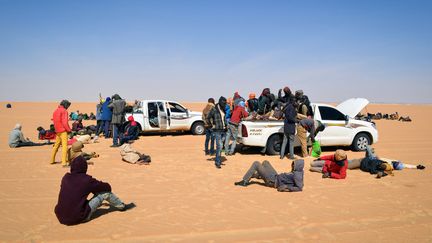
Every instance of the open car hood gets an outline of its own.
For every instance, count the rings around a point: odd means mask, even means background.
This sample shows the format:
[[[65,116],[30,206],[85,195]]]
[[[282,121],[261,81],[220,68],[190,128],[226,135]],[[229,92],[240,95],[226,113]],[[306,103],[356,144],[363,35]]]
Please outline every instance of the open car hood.
[[[337,107],[337,109],[343,113],[351,117],[355,117],[359,112],[369,104],[369,102],[367,99],[363,98],[352,98],[340,103]]]

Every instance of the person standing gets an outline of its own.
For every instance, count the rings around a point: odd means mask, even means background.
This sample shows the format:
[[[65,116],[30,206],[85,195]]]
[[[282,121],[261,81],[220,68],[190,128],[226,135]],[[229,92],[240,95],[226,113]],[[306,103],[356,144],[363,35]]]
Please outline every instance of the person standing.
[[[212,155],[215,153],[214,148],[214,144],[215,138],[213,134],[212,135],[211,124],[208,124],[206,118],[211,109],[215,107],[215,102],[213,98],[209,98],[206,106],[203,110],[202,115],[202,120],[204,121],[205,125],[205,136],[206,134],[205,143],[205,155]],[[209,147],[209,141],[210,143],[210,150]]]
[[[228,122],[226,138],[225,139],[225,155],[229,156],[234,154],[236,146],[236,142],[238,134],[238,126],[242,119],[247,117],[248,113],[245,109],[245,103],[244,101],[240,101],[236,107],[235,105],[230,121]],[[232,138],[233,141],[230,148],[229,143]]]
[[[111,121],[113,128],[113,145],[110,146],[112,147],[119,147],[119,141],[120,143],[119,135],[122,131],[122,125],[125,121],[125,109],[126,103],[118,94],[114,94],[116,95],[113,95],[113,99],[112,103],[109,104],[108,107],[112,108],[112,117]]]
[[[55,163],[56,154],[61,144],[62,147],[62,166],[68,166],[67,158],[67,154],[68,146],[67,148],[68,135],[71,131],[68,121],[69,116],[67,110],[71,104],[68,100],[63,100],[55,111],[54,111],[52,120],[53,122],[56,134],[56,140],[52,152],[51,160],[51,164]]]
[[[218,103],[210,111],[206,117],[206,122],[211,125],[213,133],[215,137],[216,143],[216,153],[215,164],[216,168],[220,169],[222,164],[221,159],[221,152],[223,144],[222,143],[222,136],[225,132],[226,128],[226,120],[225,109],[227,105],[227,101],[225,97],[221,96]]]
[[[313,143],[315,142],[315,138],[318,133],[319,132],[323,131],[325,127],[324,126],[320,121],[306,118],[299,121],[299,123],[297,126],[297,136],[299,139],[301,145],[302,151],[302,157],[306,157],[308,156],[307,143],[308,138],[306,137],[308,131],[309,133],[309,137]]]
[[[109,105],[111,102],[111,98],[109,97],[108,96],[102,104],[101,111],[101,115],[102,125],[104,133],[105,138],[106,138],[110,137],[109,132],[109,128],[111,123],[112,115],[112,110],[109,106]]]
[[[296,121],[297,114],[295,106],[295,103],[293,99],[289,99],[286,104],[285,106],[285,110],[284,115],[285,113],[284,126],[284,134],[282,146],[281,148],[280,159],[283,159],[285,156],[285,152],[288,141],[289,143],[289,159],[294,159],[294,143],[295,139]],[[290,98],[291,96],[291,92],[288,88],[286,91],[286,96],[287,94]]]

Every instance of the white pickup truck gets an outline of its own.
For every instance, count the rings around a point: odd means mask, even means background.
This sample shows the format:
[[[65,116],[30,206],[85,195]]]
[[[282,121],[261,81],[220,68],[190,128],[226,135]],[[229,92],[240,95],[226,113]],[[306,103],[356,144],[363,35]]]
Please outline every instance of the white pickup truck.
[[[325,104],[320,104],[312,103],[311,105],[314,112],[314,119],[322,122],[325,126],[325,130],[321,132],[316,136],[316,140],[320,142],[321,146],[352,146],[353,150],[358,151],[365,150],[367,145],[378,142],[378,132],[374,123],[355,119],[353,118],[370,102],[366,99],[362,98],[353,98],[341,103],[335,107]],[[249,146],[263,147],[268,155],[274,155],[279,154],[283,137],[283,130],[284,122],[282,121],[242,121],[239,128],[238,142],[244,145]],[[299,146],[300,144],[296,136],[295,146]]]
[[[132,112],[125,115],[126,119],[132,115],[138,124],[140,133],[143,132],[165,132],[186,131],[190,131],[195,135],[201,135],[205,133],[204,122],[202,119],[202,113],[190,111],[177,102],[164,100],[143,100],[134,106]]]

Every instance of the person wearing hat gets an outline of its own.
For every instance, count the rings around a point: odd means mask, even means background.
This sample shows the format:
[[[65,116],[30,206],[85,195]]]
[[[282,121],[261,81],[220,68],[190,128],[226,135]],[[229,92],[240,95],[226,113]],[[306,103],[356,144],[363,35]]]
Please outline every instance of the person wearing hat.
[[[322,173],[322,178],[345,179],[346,177],[346,172],[348,165],[347,156],[344,150],[337,149],[334,154],[325,156],[321,156],[315,160],[311,162],[310,166],[310,171]]]
[[[83,156],[78,156],[71,162],[70,173],[66,173],[63,177],[61,182],[59,195],[57,204],[54,211],[60,223],[66,225],[75,225],[84,222],[89,221],[96,210],[102,205],[103,201],[107,201],[113,208],[123,211],[133,208],[136,205],[132,203],[127,204],[123,203],[112,191],[111,185],[105,182],[100,181],[87,174],[88,166],[86,160]],[[93,197],[89,200],[86,198],[93,193]]]
[[[62,147],[62,155],[61,162],[63,166],[68,166],[67,159],[67,152],[68,148],[67,145],[68,139],[68,135],[71,131],[68,121],[69,116],[67,110],[71,104],[68,100],[63,100],[55,111],[54,110],[52,121],[53,121],[56,134],[56,139],[55,143],[53,147],[51,159],[51,164],[54,164],[57,152],[61,144]]]
[[[258,108],[258,99],[256,98],[256,94],[252,92],[252,93],[249,94],[249,99],[247,100],[247,104],[248,112],[257,112]]]
[[[129,124],[126,126],[124,134],[123,133],[120,139],[120,145],[121,145],[131,140],[135,140],[137,139],[139,135],[139,131],[137,122],[135,121],[133,116],[129,116],[128,119]]]
[[[75,141],[68,150],[68,162],[71,163],[75,158],[79,156],[83,156],[86,160],[87,161],[91,159],[92,158],[96,158],[100,156],[94,152],[88,153],[83,152],[82,149],[84,148],[84,144],[80,141]]]
[[[303,184],[304,170],[304,160],[300,159],[301,160],[296,160],[291,163],[291,172],[287,173],[282,173],[278,174],[276,170],[272,166],[269,161],[266,160],[261,163],[257,161],[254,162],[246,173],[241,181],[233,183],[237,186],[249,186],[251,178],[263,179],[266,186],[276,188],[280,192],[293,192],[302,191],[304,183]]]
[[[216,168],[221,169],[222,162],[221,159],[221,152],[223,144],[222,137],[226,130],[226,114],[225,109],[227,105],[227,101],[225,97],[221,96],[218,103],[211,109],[206,117],[206,122],[212,129],[213,133],[215,137],[216,145],[216,153],[215,164]]]
[[[313,112],[308,96],[304,95],[303,90],[297,90],[295,93],[295,99],[298,104],[297,111],[300,114],[309,118],[311,118],[314,116]]]

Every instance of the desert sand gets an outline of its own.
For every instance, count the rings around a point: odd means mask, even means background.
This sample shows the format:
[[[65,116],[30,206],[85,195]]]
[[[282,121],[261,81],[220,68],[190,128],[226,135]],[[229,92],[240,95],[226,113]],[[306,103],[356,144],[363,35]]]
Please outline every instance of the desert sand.
[[[125,212],[111,211],[105,206],[91,222],[73,226],[61,225],[54,214],[61,178],[69,169],[49,164],[51,146],[10,149],[7,143],[9,132],[17,122],[22,123],[24,135],[37,142],[36,126],[48,127],[53,110],[57,107],[57,103],[12,103],[13,109],[6,109],[4,101],[0,105],[0,119],[2,123],[0,130],[0,198],[0,241],[47,241],[102,242],[111,241],[134,242],[294,242],[432,242],[432,178],[431,133],[432,105],[402,105],[370,104],[366,111],[390,113],[397,111],[402,115],[409,115],[414,121],[410,123],[384,120],[376,121],[379,132],[379,142],[373,146],[379,156],[398,159],[408,163],[421,163],[426,166],[426,170],[410,170],[396,171],[394,176],[377,179],[372,175],[359,171],[348,171],[347,180],[322,179],[320,174],[308,171],[310,158],[306,159],[304,191],[299,193],[282,193],[255,183],[245,188],[234,186],[234,182],[240,180],[253,161],[269,160],[279,172],[289,171],[291,162],[287,159],[281,160],[276,156],[263,156],[257,152],[249,151],[228,157],[222,169],[218,170],[214,167],[212,157],[205,156],[203,150],[204,136],[182,135],[143,135],[133,146],[153,158],[150,166],[131,165],[121,161],[118,148],[110,148],[111,140],[101,139],[101,143],[85,145],[84,151],[95,151],[101,155],[89,167],[88,173],[100,180],[109,182],[118,196],[126,202],[134,202],[138,207]],[[69,111],[91,112],[95,110],[95,103],[73,103]],[[187,107],[200,112],[204,103],[187,103]],[[361,158],[364,153],[348,151],[349,158]],[[324,154],[333,153],[333,149],[327,149]],[[96,121],[87,121],[87,125]],[[60,152],[57,156],[60,161]]]

